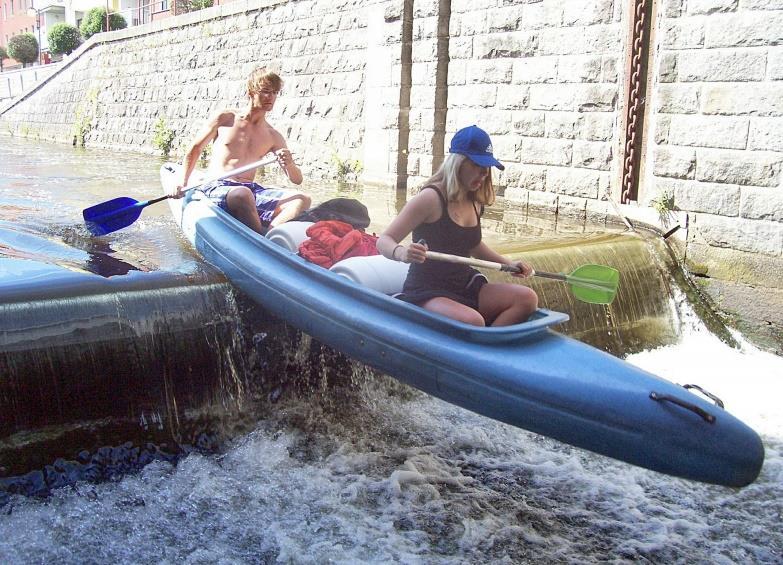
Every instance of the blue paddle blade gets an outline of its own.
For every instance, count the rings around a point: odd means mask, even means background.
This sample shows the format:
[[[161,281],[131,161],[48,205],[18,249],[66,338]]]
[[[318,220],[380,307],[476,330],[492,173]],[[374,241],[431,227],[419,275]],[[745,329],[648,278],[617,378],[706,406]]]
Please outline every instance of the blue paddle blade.
[[[127,197],[120,197],[99,204],[83,210],[83,216],[89,231],[94,235],[99,236],[108,234],[127,226],[134,222],[139,216],[142,210],[149,202],[144,202],[140,203],[134,199]]]

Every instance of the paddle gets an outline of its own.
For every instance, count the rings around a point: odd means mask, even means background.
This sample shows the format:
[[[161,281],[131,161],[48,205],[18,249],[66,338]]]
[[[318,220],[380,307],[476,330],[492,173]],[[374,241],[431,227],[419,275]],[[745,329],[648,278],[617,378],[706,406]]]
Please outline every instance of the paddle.
[[[175,196],[165,195],[160,197],[140,202],[132,198],[126,197],[120,197],[96,205],[83,210],[83,216],[89,231],[96,236],[102,236],[128,226],[137,220],[143,208],[153,204]],[[184,193],[209,183],[225,179],[250,170],[273,163],[277,160],[276,155],[272,158],[262,159],[227,172],[221,175],[184,188]]]
[[[612,304],[618,288],[619,278],[619,271],[611,267],[600,265],[587,264],[579,267],[570,274],[551,273],[534,271],[535,276],[567,282],[576,298],[584,302],[594,304]],[[457,263],[515,273],[519,272],[517,266],[436,252],[427,251],[427,258],[442,261]]]

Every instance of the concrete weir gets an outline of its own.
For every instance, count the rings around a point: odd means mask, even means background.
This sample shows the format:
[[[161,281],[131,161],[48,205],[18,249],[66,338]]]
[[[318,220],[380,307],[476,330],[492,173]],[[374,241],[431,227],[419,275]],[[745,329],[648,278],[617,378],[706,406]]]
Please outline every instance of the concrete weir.
[[[30,261],[2,260],[5,271],[25,269],[28,277],[0,281],[0,456],[0,475],[16,474],[63,456],[71,457],[81,449],[97,447],[108,441],[168,438],[188,443],[187,428],[195,413],[238,411],[246,392],[241,347],[237,347],[237,313],[228,284],[221,279],[199,280],[169,273],[138,273],[134,276],[104,278],[84,273],[76,273]]]

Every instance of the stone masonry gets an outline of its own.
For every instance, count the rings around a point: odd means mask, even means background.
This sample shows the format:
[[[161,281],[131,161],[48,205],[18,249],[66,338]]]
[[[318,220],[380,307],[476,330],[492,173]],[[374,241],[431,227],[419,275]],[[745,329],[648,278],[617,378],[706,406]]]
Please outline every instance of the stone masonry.
[[[645,181],[648,199],[664,193],[673,194],[676,207],[687,212],[689,223],[687,253],[691,268],[720,279],[783,288],[783,184],[783,0],[667,0],[662,3],[657,30],[658,57],[654,96],[654,138],[647,159],[650,164]]]
[[[475,123],[490,131],[496,154],[508,167],[495,178],[507,208],[523,216],[534,211],[561,214],[588,222],[605,222],[615,214],[619,200],[624,144],[629,24],[633,1],[617,0],[242,0],[89,39],[52,78],[0,110],[0,133],[122,150],[151,151],[156,122],[175,132],[175,154],[181,155],[202,121],[218,107],[244,107],[245,76],[258,64],[275,67],[286,82],[271,121],[287,138],[307,176],[334,177],[334,161],[361,161],[363,180],[408,192],[433,172],[442,159],[454,130]],[[623,215],[656,218],[645,205],[671,194],[691,268],[710,276],[783,289],[783,49],[783,0],[660,0],[654,5],[639,202],[621,207]]]

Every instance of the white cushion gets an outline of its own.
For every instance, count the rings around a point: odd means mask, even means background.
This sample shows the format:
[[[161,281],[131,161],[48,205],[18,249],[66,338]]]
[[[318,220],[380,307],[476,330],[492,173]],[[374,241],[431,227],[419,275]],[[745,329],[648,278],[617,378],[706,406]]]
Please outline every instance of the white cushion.
[[[409,265],[405,263],[388,259],[379,255],[360,257],[353,257],[337,262],[330,270],[364,286],[369,287],[388,295],[396,294],[402,291],[403,284],[406,279]]]
[[[267,232],[266,237],[275,243],[287,249],[292,252],[297,253],[300,244],[308,238],[305,231],[314,223],[310,222],[290,221],[271,229]]]

